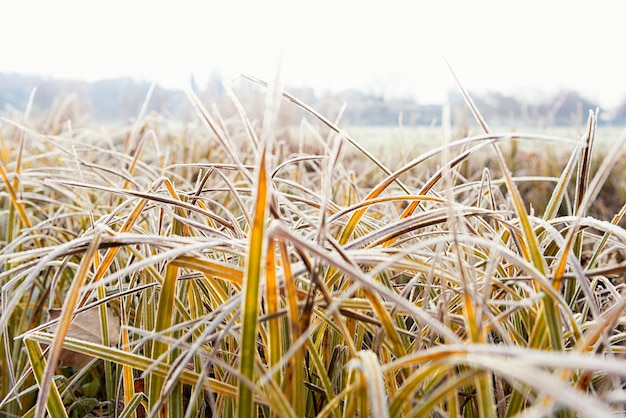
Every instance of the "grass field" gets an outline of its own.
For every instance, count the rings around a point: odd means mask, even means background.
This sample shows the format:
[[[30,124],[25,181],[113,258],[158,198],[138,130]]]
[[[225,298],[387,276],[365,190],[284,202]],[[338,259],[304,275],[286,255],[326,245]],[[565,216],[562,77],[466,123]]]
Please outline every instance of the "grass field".
[[[595,113],[577,135],[491,131],[474,108],[478,126],[471,133],[450,125],[444,109],[443,126],[422,138],[419,130],[406,141],[359,139],[358,129],[344,131],[296,99],[269,88],[262,113],[234,100],[239,113],[225,116],[190,97],[198,112],[197,122],[185,124],[141,111],[134,124],[114,130],[74,125],[55,112],[40,120],[26,113],[3,119],[0,126],[0,284],[0,415],[32,417],[94,416],[245,417],[448,417],[623,416],[626,408],[626,249],[623,132],[598,145]],[[304,121],[297,129],[280,124],[281,107],[300,106]]]

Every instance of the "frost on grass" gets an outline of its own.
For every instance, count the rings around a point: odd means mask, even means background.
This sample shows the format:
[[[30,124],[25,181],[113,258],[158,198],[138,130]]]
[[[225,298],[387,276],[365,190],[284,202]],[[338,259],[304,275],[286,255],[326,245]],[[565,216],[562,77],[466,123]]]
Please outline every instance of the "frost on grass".
[[[422,416],[531,415],[596,416],[623,411],[626,362],[624,304],[626,233],[623,228],[624,196],[619,191],[625,162],[619,147],[597,156],[584,152],[596,128],[593,114],[581,139],[503,131],[452,138],[452,129],[431,132],[433,147],[391,154],[365,150],[351,134],[289,94],[285,99],[269,116],[236,100],[235,115],[227,118],[192,97],[199,118],[186,125],[157,114],[140,115],[133,126],[107,131],[66,124],[48,133],[44,127],[5,120],[1,126],[0,251],[1,306],[0,412],[16,416],[58,408],[73,411],[95,398],[97,406],[84,413],[129,414],[143,410],[193,416],[231,416],[237,413],[256,416]],[[32,373],[44,370],[37,353],[55,340],[54,315],[75,288],[77,277],[85,281],[76,295],[59,366],[73,365],[77,374],[52,366],[55,386],[46,399],[38,399]],[[571,154],[522,164],[525,142],[537,147],[554,142]],[[286,105],[302,112],[302,126],[282,126],[278,121]],[[258,295],[244,298],[249,283],[258,285]],[[241,393],[248,395],[250,408],[238,408]]]

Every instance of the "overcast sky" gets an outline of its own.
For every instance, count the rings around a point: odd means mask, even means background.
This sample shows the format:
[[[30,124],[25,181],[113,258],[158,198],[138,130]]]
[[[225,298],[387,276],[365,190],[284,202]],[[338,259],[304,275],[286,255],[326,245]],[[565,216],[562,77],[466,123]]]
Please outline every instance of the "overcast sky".
[[[275,74],[279,64],[284,84],[336,90],[351,87],[388,95],[410,96],[423,103],[442,101],[454,84],[445,63],[447,59],[470,92],[497,91],[522,95],[549,94],[564,88],[575,89],[609,107],[626,98],[626,38],[624,5],[619,1],[481,1],[415,1],[319,0],[314,1],[244,0],[163,2],[136,0],[94,2],[82,0],[17,0],[3,2],[0,12],[0,72],[19,72],[66,78],[96,79],[128,75],[140,79],[158,82],[168,87],[186,87],[193,72],[201,84],[212,71],[218,71],[227,81],[236,74],[245,73],[268,79]]]

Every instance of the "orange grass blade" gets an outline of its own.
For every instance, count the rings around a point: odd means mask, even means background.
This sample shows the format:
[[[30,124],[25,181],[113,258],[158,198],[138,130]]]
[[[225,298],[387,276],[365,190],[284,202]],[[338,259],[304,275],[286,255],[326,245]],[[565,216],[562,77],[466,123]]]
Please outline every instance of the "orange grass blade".
[[[172,264],[178,267],[185,268],[201,272],[209,276],[227,281],[239,286],[243,285],[243,278],[244,274],[242,270],[238,267],[230,264],[222,263],[212,260],[190,255],[181,255],[171,261]]]
[[[267,246],[266,257],[266,294],[267,314],[271,315],[279,311],[278,292],[278,286],[276,272],[275,250],[273,241]],[[282,334],[280,325],[282,321],[281,317],[268,320],[269,336],[269,363],[270,367],[278,364],[283,356],[282,343]],[[280,374],[277,374],[277,381],[280,385]]]
[[[280,252],[280,257],[285,283],[286,298],[289,312],[290,336],[290,341],[292,345],[296,343],[303,331],[301,325],[296,288],[294,283],[295,279],[292,272],[289,252],[284,241],[280,240],[275,240],[278,244]],[[289,362],[283,382],[284,387],[286,392],[291,394],[292,403],[294,406],[294,410],[298,416],[305,416],[305,398],[304,393],[301,389],[305,380],[302,366],[304,353],[307,345],[303,344],[302,349],[296,350]]]
[[[32,228],[32,224],[21,201],[19,199],[14,189],[9,180],[3,163],[0,160],[0,176],[1,176],[9,194],[12,202],[17,211],[24,226],[28,228]]]

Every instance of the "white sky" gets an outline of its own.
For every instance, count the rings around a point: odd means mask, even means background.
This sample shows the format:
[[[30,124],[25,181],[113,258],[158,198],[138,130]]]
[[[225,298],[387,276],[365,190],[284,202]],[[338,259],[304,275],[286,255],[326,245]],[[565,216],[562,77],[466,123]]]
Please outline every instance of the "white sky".
[[[512,1],[461,0],[457,1],[277,0],[170,1],[118,0],[99,1],[75,0],[4,0],[0,10],[0,72],[19,72],[66,78],[95,79],[127,75],[160,83],[168,87],[186,87],[193,72],[201,84],[211,71],[217,70],[226,80],[241,72],[268,79],[275,75],[279,60],[284,84],[336,90],[351,87],[390,95],[411,96],[423,103],[443,100],[454,84],[443,58],[448,60],[470,92],[498,91],[528,96],[552,93],[562,88],[573,88],[609,108],[626,98],[626,39],[624,2],[611,0],[587,1],[538,0]]]

